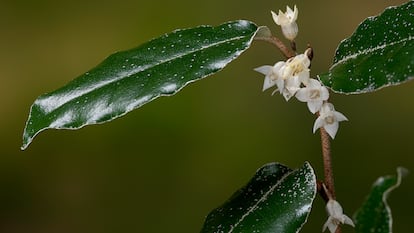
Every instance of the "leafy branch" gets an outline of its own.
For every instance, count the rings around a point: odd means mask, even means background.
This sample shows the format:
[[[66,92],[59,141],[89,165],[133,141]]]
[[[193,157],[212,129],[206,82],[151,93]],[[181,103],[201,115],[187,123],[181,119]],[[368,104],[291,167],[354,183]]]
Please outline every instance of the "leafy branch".
[[[334,138],[338,129],[338,123],[348,119],[328,102],[329,94],[327,87],[336,92],[347,94],[362,94],[411,80],[414,76],[414,0],[400,6],[387,8],[382,14],[367,19],[361,23],[351,37],[341,42],[336,51],[333,63],[328,72],[319,75],[317,79],[310,78],[310,65],[314,53],[310,46],[302,53],[297,53],[295,39],[298,32],[297,18],[299,9],[287,7],[286,12],[271,13],[275,23],[281,26],[283,35],[289,42],[289,46],[270,32],[269,28],[244,20],[228,22],[218,26],[203,26],[175,31],[154,39],[136,48],[111,55],[97,66],[60,88],[37,98],[31,107],[24,131],[22,150],[27,148],[37,134],[47,129],[78,129],[88,125],[109,122],[161,96],[172,96],[189,84],[209,76],[221,70],[247,50],[254,41],[265,41],[275,46],[286,59],[275,64],[262,66],[254,69],[265,75],[264,90],[276,86],[274,93],[280,92],[286,100],[296,97],[300,102],[306,102],[309,109],[317,118],[312,131],[320,129],[324,169],[324,181],[318,181],[310,164],[306,163],[298,169],[291,169],[278,163],[268,164],[260,168],[246,186],[239,190],[225,204],[209,213],[201,232],[299,232],[307,220],[317,193],[326,201],[328,220],[323,226],[333,232],[340,233],[340,223],[353,225],[353,220],[346,216],[336,197],[331,159],[330,138]],[[400,184],[404,169],[398,169],[397,176],[382,177],[374,185],[372,191],[354,219],[356,232],[392,232],[392,216],[386,200],[390,192]]]

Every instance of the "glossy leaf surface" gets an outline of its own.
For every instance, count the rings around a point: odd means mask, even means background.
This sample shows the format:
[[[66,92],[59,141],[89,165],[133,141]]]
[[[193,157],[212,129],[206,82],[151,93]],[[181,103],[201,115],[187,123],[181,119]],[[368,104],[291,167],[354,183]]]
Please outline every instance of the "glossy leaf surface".
[[[336,51],[333,64],[328,73],[320,75],[320,79],[325,85],[331,87],[335,92],[356,94],[370,92],[386,86],[396,85],[414,78],[414,1],[410,1],[402,6],[387,8],[381,15],[374,17],[370,17],[361,23],[351,37],[342,41]]]
[[[358,233],[374,232],[379,233],[392,233],[392,219],[391,210],[387,202],[387,199],[391,191],[398,187],[400,185],[402,177],[407,171],[402,168],[397,168],[397,175],[380,177],[374,184],[369,195],[368,196],[362,206],[355,215],[355,231]]]
[[[127,113],[160,96],[172,95],[188,84],[212,74],[222,69],[249,47],[257,30],[257,26],[251,22],[242,20],[226,23],[216,27],[204,26],[190,29],[178,30],[150,41],[134,49],[113,54],[96,67],[77,78],[61,88],[51,93],[40,96],[31,107],[30,114],[24,132],[22,149],[25,149],[38,133],[48,128],[61,129],[77,129],[87,125],[110,121]]]
[[[208,216],[201,231],[203,233],[255,232],[268,233],[280,232],[289,233],[298,232],[307,220],[309,214],[316,194],[316,178],[312,168],[307,162],[300,169],[292,170],[280,164],[273,163],[266,165],[259,169],[247,185],[238,191],[222,206],[214,210]]]

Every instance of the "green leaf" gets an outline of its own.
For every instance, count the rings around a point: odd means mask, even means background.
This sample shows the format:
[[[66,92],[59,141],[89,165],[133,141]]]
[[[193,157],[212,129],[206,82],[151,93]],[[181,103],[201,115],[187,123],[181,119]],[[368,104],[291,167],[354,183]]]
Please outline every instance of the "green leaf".
[[[396,85],[414,78],[414,1],[410,1],[402,6],[387,8],[381,15],[374,17],[370,17],[361,23],[351,37],[342,41],[336,51],[333,64],[328,73],[320,75],[321,81],[335,91],[341,93],[356,94],[370,92],[387,86]]]
[[[174,94],[190,83],[215,73],[222,69],[249,47],[258,27],[252,22],[241,20],[225,23],[217,27],[205,26],[190,29],[178,30],[150,41],[136,48],[126,51],[116,53],[110,56],[99,65],[54,92],[40,96],[32,106],[24,132],[22,149],[25,149],[37,134],[46,129],[78,129],[84,126],[111,121],[151,101],[160,96],[168,96]]]
[[[382,233],[392,233],[392,220],[391,209],[387,203],[387,199],[391,191],[398,187],[400,185],[402,177],[407,173],[407,170],[403,168],[397,168],[397,175],[380,177],[374,184],[369,195],[368,196],[362,206],[357,212],[354,217],[355,221],[355,229],[357,233],[365,233],[369,232]]]
[[[312,168],[308,163],[305,163],[302,168],[296,170],[292,170],[280,164],[272,163],[264,166],[257,171],[255,175],[248,184],[238,191],[222,206],[212,211],[207,217],[201,232],[205,233],[256,232],[267,233],[284,232],[282,233],[298,232],[306,222],[309,214],[317,191],[316,186],[316,178]]]

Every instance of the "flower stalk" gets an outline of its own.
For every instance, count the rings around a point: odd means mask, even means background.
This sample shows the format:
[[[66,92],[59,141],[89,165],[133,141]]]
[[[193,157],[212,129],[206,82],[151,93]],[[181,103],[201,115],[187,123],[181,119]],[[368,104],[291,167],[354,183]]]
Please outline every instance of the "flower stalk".
[[[289,58],[293,57],[297,54],[296,53],[288,48],[280,39],[273,35],[269,37],[255,37],[254,39],[258,41],[263,41],[271,44],[277,47],[284,57],[288,59]]]
[[[323,159],[324,173],[324,183],[326,186],[328,192],[326,193],[329,199],[336,199],[336,197],[334,185],[334,179],[332,166],[331,153],[331,146],[330,139],[328,134],[324,128],[321,128],[320,131],[321,140],[322,152]]]

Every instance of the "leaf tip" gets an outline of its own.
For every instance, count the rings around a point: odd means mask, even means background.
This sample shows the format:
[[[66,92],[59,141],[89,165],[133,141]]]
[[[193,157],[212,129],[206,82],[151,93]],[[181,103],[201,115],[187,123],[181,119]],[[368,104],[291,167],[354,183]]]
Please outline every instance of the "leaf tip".
[[[21,151],[23,151],[28,147],[28,143],[23,142],[22,146],[20,148]]]
[[[22,151],[26,150],[32,141],[34,136],[30,136],[27,131],[27,125],[24,130],[23,137],[23,141],[21,146],[20,149]]]
[[[410,172],[407,168],[403,167],[397,167],[397,173],[399,177],[403,178],[407,176],[407,174],[408,176]]]
[[[32,105],[30,112],[29,117],[24,128],[23,135],[23,139],[21,147],[20,146],[21,151],[22,151],[26,150],[33,140],[36,135],[48,128],[41,128],[39,129],[34,126],[33,119],[32,120],[33,112],[33,107]]]

